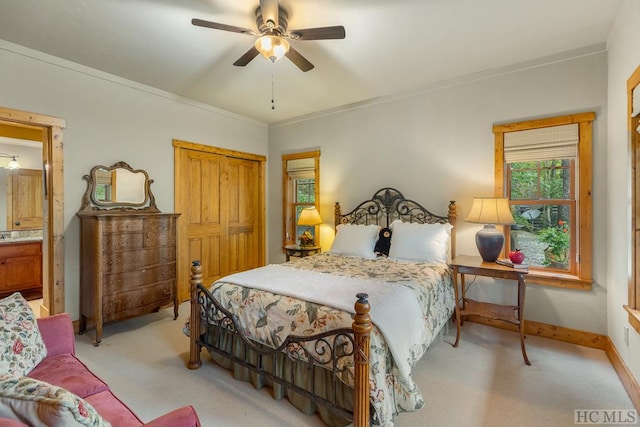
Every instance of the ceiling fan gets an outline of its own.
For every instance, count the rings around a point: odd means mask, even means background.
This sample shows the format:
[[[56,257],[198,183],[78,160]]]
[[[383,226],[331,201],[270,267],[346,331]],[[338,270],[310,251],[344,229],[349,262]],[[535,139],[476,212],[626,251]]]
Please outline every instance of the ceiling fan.
[[[291,46],[287,39],[297,40],[345,39],[345,30],[343,26],[335,26],[311,28],[294,30],[288,30],[288,13],[280,7],[277,0],[260,0],[260,4],[255,13],[256,17],[257,31],[245,28],[195,18],[191,21],[193,25],[254,36],[259,36],[254,45],[237,60],[232,64],[236,66],[245,66],[260,53],[272,63],[285,56],[304,72],[314,69],[314,65]]]

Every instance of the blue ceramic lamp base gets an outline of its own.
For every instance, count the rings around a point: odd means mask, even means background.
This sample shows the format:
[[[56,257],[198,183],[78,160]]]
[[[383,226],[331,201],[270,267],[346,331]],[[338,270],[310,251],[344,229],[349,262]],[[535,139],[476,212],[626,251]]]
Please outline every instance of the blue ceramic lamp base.
[[[494,224],[486,224],[483,229],[477,232],[475,237],[477,248],[484,262],[495,262],[498,258],[503,248],[504,242],[504,237],[503,233],[497,230]]]

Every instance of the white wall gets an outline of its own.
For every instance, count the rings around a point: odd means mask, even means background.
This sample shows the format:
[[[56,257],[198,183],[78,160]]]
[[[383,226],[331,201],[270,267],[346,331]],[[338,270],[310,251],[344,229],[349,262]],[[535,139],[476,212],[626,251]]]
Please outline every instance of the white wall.
[[[588,111],[596,111],[594,127],[594,242],[605,242],[606,114],[607,53],[600,52],[538,66],[529,65],[519,71],[508,70],[491,76],[484,74],[472,79],[410,96],[300,121],[272,126],[269,132],[269,152],[270,200],[281,200],[281,175],[279,159],[283,153],[320,148],[321,214],[325,222],[321,229],[321,242],[325,251],[332,241],[333,203],[338,200],[346,211],[368,198],[379,188],[389,186],[397,188],[407,197],[422,203],[436,213],[446,214],[449,200],[456,200],[459,206],[457,254],[477,254],[474,237],[480,226],[463,222],[474,196],[492,195],[494,186],[494,153],[493,124]],[[527,287],[526,319],[598,333],[606,333],[606,295],[604,287],[606,276],[606,253],[604,245],[594,245],[594,285],[591,291],[569,290],[533,285]],[[284,258],[281,248],[281,205],[272,202],[268,217],[270,262],[280,262]],[[478,279],[483,284],[475,290],[494,301],[515,301],[517,288],[510,283],[495,283]]]
[[[628,287],[631,265],[631,157],[629,133],[627,129],[627,106],[626,81],[640,64],[640,0],[626,0],[620,10],[616,24],[610,34],[608,42],[608,96],[609,110],[606,200],[606,239],[608,272],[606,278],[608,292],[607,299],[608,317],[608,334],[636,379],[640,379],[640,336],[627,322],[627,314],[621,306],[628,303]],[[625,326],[629,327],[629,346],[625,344],[623,335]]]
[[[79,307],[79,222],[75,214],[79,208],[86,184],[83,178],[95,164],[109,166],[118,161],[125,161],[134,168],[145,169],[154,181],[151,188],[160,211],[173,212],[174,203],[172,138],[261,155],[267,155],[268,131],[264,124],[213,108],[200,105],[148,87],[34,51],[0,40],[0,106],[59,117],[66,120],[64,137],[65,307],[74,319],[78,319]]]

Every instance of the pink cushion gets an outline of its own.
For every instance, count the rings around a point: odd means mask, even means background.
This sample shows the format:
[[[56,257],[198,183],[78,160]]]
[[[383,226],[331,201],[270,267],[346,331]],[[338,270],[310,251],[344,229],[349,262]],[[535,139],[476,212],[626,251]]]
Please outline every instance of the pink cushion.
[[[128,407],[108,390],[92,395],[86,398],[86,401],[90,403],[100,415],[114,426],[121,427],[135,427],[143,425],[143,424]]]
[[[65,353],[75,354],[75,343],[73,327],[71,319],[68,313],[62,313],[51,316],[37,319],[40,332],[47,349],[47,356],[53,356]]]
[[[107,385],[97,377],[80,361],[75,356],[68,354],[46,357],[39,365],[30,372],[28,376],[35,379],[38,379],[63,388],[80,397],[85,398],[93,394],[110,389]]]

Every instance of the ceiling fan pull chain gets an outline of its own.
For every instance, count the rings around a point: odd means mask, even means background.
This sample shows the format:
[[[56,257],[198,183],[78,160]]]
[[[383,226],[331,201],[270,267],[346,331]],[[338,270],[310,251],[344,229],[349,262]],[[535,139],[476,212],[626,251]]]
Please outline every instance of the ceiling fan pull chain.
[[[272,63],[271,78],[272,76],[271,95],[271,109],[274,110],[275,110],[275,94],[274,96],[275,91],[274,87],[275,87],[274,79],[275,67],[275,62]]]

